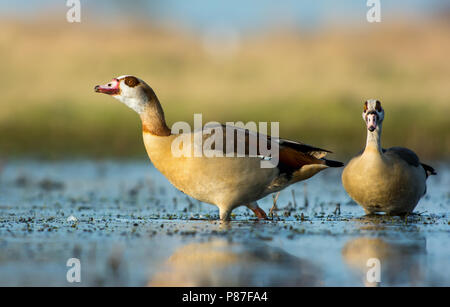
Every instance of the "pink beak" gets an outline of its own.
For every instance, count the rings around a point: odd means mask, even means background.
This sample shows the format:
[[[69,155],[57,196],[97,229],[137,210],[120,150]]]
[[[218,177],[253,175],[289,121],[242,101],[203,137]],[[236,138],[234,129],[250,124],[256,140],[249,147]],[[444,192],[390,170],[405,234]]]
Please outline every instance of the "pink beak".
[[[370,132],[372,132],[376,129],[377,125],[377,115],[372,113],[370,114],[368,114],[366,118],[367,128]]]
[[[110,95],[115,95],[120,94],[120,91],[119,82],[117,79],[113,79],[112,81],[107,84],[103,85],[98,85],[94,87],[95,92],[102,93]]]

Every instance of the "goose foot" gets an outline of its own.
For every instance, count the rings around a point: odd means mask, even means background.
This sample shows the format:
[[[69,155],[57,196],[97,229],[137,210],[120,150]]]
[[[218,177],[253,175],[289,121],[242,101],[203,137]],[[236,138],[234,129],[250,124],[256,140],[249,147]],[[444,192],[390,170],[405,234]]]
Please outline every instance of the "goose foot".
[[[258,219],[263,220],[268,220],[268,218],[264,210],[259,207],[257,208],[253,210],[252,210],[257,217]]]
[[[252,204],[247,205],[248,208],[253,211],[256,217],[261,220],[268,220],[268,218],[264,210],[259,207],[256,202],[250,203]]]
[[[223,222],[229,222],[231,219],[231,210],[226,210],[219,208],[219,212],[220,220]]]

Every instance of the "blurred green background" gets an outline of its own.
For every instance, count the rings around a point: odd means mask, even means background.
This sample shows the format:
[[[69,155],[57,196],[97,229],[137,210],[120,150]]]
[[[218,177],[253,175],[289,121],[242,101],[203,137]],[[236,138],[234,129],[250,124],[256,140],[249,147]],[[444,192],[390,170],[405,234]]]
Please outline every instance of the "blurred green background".
[[[416,151],[424,159],[448,159],[450,155],[450,10],[441,8],[426,11],[421,8],[403,13],[395,8],[382,8],[382,23],[372,24],[365,21],[365,1],[355,9],[345,0],[348,9],[337,10],[327,1],[319,7],[327,12],[317,15],[315,8],[289,1],[282,9],[266,1],[231,7],[239,2],[233,1],[218,7],[217,0],[204,4],[194,1],[188,6],[179,1],[98,2],[94,5],[82,2],[82,22],[70,24],[65,19],[67,8],[62,3],[32,1],[1,12],[0,29],[0,154],[3,158],[37,157],[59,159],[79,157],[103,158],[118,157],[125,158],[146,157],[138,116],[115,99],[94,93],[93,87],[122,74],[133,74],[143,79],[152,86],[161,101],[169,124],[182,120],[192,122],[194,113],[202,113],[205,121],[280,121],[281,136],[329,149],[342,159],[350,156],[364,147],[365,131],[361,115],[363,101],[369,98],[380,98],[386,113],[382,140],[384,146],[406,146]],[[255,15],[252,8],[258,7],[261,12]],[[0,0],[0,8],[6,8],[6,3]]]

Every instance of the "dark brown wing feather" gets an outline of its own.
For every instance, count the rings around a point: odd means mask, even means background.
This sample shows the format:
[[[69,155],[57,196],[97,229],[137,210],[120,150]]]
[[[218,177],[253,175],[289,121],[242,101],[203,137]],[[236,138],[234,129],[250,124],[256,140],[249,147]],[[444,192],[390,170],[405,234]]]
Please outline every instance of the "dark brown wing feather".
[[[326,156],[327,153],[332,153],[331,151],[324,149],[323,149],[306,144],[299,142],[284,139],[280,139],[280,145],[292,148],[303,153],[305,153],[313,156],[317,158],[321,158],[325,156]]]
[[[421,164],[425,171],[426,172],[426,176],[427,178],[431,175],[437,175],[437,174],[433,167],[430,166],[426,164],[422,163]]]
[[[386,154],[391,154],[395,155],[409,164],[413,166],[417,167],[420,165],[422,166],[426,174],[427,179],[429,177],[428,176],[437,174],[434,169],[434,168],[426,164],[420,162],[420,161],[417,155],[412,151],[406,148],[400,147],[393,147],[382,151]]]
[[[392,147],[386,150],[383,152],[387,155],[394,155],[403,160],[409,164],[416,167],[420,164],[418,156],[412,151],[406,148],[400,147]]]

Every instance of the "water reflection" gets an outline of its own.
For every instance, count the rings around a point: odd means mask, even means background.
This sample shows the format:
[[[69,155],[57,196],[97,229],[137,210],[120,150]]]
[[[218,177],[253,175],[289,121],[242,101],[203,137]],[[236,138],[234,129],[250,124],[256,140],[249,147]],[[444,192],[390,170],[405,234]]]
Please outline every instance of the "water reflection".
[[[424,237],[420,237],[411,239],[395,239],[375,237],[359,237],[346,243],[342,250],[342,254],[345,262],[352,270],[355,275],[359,276],[364,285],[369,286],[394,286],[406,285],[410,286],[419,285],[424,283],[425,275],[423,271],[426,263],[426,241]],[[367,261],[371,258],[379,258],[381,266],[381,283],[367,281],[366,275],[372,266],[368,266]]]
[[[274,248],[267,245],[255,242],[230,242],[220,239],[215,239],[209,242],[188,244],[177,250],[167,261],[164,269],[154,275],[148,286],[315,286],[319,285],[320,270],[307,261],[294,256],[278,248]]]

